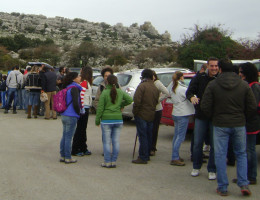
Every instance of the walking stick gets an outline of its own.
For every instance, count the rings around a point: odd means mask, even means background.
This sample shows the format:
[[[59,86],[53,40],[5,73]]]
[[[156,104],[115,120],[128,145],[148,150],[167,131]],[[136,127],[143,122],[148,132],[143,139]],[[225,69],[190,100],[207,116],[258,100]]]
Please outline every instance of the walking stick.
[[[134,158],[135,152],[137,140],[138,134],[137,136],[137,131],[136,133],[135,142],[133,152],[133,160]]]

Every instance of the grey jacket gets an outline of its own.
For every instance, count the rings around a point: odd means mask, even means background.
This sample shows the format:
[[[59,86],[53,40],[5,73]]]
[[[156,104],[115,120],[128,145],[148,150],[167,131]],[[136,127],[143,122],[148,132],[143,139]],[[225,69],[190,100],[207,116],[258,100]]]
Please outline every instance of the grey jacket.
[[[11,71],[7,77],[6,84],[8,88],[17,88],[17,84],[18,84],[22,85],[23,83],[23,74],[18,70],[15,70]]]

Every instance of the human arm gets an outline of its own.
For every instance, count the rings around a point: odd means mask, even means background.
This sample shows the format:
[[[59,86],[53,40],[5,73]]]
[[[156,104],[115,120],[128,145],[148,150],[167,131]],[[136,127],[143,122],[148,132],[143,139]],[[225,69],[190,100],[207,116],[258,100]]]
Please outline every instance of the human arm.
[[[133,101],[132,97],[131,97],[125,92],[123,92],[123,100],[121,105],[121,109],[122,108],[132,103]]]
[[[160,102],[164,100],[166,98],[170,96],[170,95],[167,89],[162,83],[160,80],[158,80],[154,82],[155,84],[155,85],[160,92],[161,94],[159,100]]]
[[[186,92],[186,98],[194,105],[198,104],[200,99],[196,96],[198,91],[199,79],[198,80],[199,75],[196,75],[191,81]]]
[[[140,109],[142,105],[142,98],[144,91],[143,92],[142,82],[137,88],[134,95],[133,102],[134,100],[133,108],[132,113],[133,111],[134,116],[137,116],[139,111],[140,111]]]
[[[80,110],[79,97],[79,92],[78,88],[74,87],[70,89],[72,90],[71,91],[72,101],[73,107],[76,113],[79,114],[80,114]]]
[[[245,114],[247,118],[249,118],[253,115],[256,114],[257,108],[256,98],[251,88],[248,88],[248,89],[245,101]]]
[[[100,125],[101,117],[102,117],[105,105],[105,95],[103,91],[102,94],[98,97],[100,97],[98,103],[98,105],[96,115],[95,123],[96,125]]]
[[[200,107],[202,111],[207,117],[211,118],[212,115],[214,102],[213,95],[211,87],[211,83],[209,83],[208,86],[207,86],[205,91],[201,102]]]

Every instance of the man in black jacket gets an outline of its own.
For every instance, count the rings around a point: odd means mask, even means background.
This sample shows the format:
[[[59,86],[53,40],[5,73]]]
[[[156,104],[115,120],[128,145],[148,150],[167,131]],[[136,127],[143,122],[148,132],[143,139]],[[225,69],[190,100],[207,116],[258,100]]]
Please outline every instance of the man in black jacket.
[[[208,180],[216,180],[216,168],[214,160],[214,151],[213,140],[212,127],[211,120],[201,111],[200,104],[204,92],[206,87],[209,82],[215,79],[218,74],[219,69],[218,66],[218,59],[212,57],[207,60],[207,70],[202,73],[198,73],[191,81],[187,90],[186,94],[186,98],[190,100],[195,107],[195,120],[194,135],[193,156],[192,154],[193,160],[193,169],[191,173],[191,176],[195,177],[199,175],[203,160],[203,152],[202,150],[204,141],[207,134],[209,134],[210,142],[210,147],[211,145],[209,159],[207,168],[208,172]]]
[[[239,78],[237,74],[233,72],[233,66],[231,62],[219,60],[220,74],[217,79],[208,84],[202,99],[201,106],[202,111],[211,119],[212,117],[215,154],[215,160],[217,171],[217,178],[218,184],[217,193],[223,196],[227,195],[228,178],[226,172],[226,159],[229,137],[232,140],[234,152],[236,156],[237,164],[237,183],[240,188],[243,195],[250,195],[251,193],[248,187],[247,170],[246,138],[246,130],[245,128],[246,118],[252,116],[256,111],[256,103],[253,92],[247,83]]]

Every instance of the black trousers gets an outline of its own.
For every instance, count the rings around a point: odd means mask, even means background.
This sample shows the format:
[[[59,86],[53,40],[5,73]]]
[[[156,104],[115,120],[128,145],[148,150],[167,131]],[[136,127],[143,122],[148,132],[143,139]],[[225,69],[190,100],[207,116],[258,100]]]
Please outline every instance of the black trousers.
[[[157,151],[156,146],[157,144],[158,134],[160,122],[162,115],[162,110],[158,111],[157,112],[156,110],[154,119],[153,124],[152,140],[151,152],[152,151]]]
[[[78,153],[82,152],[84,153],[87,149],[87,143],[86,145],[87,139],[87,130],[86,132],[88,122],[89,112],[89,108],[85,108],[85,114],[81,114],[79,119],[77,123],[77,127],[73,138],[72,149],[72,153],[73,155]]]

